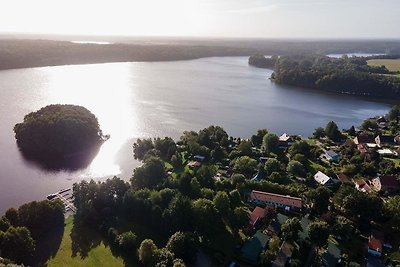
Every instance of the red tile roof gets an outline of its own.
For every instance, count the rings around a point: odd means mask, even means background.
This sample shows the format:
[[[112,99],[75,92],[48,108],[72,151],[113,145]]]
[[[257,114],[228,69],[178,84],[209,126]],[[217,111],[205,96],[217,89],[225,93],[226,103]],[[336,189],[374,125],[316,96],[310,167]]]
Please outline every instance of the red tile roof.
[[[379,252],[382,252],[382,241],[376,238],[372,235],[369,237],[369,241],[368,248]]]
[[[349,177],[342,173],[341,173],[337,175],[338,179],[343,183],[347,182],[351,182],[350,181]]]
[[[283,195],[276,194],[265,192],[253,190],[250,195],[250,199],[253,200],[257,200],[265,202],[269,202],[299,208],[303,207],[302,206],[302,199],[300,198]]]
[[[253,211],[250,216],[249,223],[252,226],[254,226],[257,222],[260,218],[261,219],[265,217],[265,208],[262,208],[257,206]]]
[[[358,187],[358,188],[360,191],[364,191],[368,193],[370,193],[372,190],[370,186],[368,185],[364,179],[359,179],[361,180],[356,180],[355,183]]]

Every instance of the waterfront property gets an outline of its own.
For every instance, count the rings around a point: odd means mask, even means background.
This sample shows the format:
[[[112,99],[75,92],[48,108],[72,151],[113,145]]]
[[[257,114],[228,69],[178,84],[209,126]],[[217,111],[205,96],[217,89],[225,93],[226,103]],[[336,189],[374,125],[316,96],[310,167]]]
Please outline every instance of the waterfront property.
[[[395,145],[395,136],[389,135],[378,135],[375,139],[375,143],[380,146],[383,145]]]
[[[325,156],[328,161],[339,162],[340,158],[340,155],[332,150],[327,150],[329,151],[325,151]]]
[[[249,201],[256,204],[261,205],[273,206],[277,208],[282,208],[286,210],[291,210],[300,211],[302,208],[302,199],[300,198],[283,195],[276,194],[265,192],[260,191],[252,190]]]

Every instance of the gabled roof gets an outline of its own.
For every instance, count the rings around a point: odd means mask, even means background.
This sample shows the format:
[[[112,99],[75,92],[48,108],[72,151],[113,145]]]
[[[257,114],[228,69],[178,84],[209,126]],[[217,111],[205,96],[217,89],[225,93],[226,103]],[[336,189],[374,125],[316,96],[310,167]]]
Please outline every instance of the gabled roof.
[[[350,182],[350,178],[346,175],[342,173],[341,173],[337,174],[337,176],[338,180],[342,182],[342,183],[349,182]]]
[[[291,136],[286,133],[282,134],[279,138],[279,141],[283,142],[292,141],[291,138],[292,140]]]
[[[354,183],[356,184],[356,188],[357,186],[360,192],[361,191],[369,193],[372,191],[371,187],[368,185],[364,179],[359,179],[361,180],[356,180]]]
[[[332,183],[333,182],[331,178],[322,172],[320,171],[318,171],[314,176],[314,180],[318,182],[320,184],[324,185],[328,183]]]
[[[283,195],[276,194],[265,192],[253,190],[250,194],[250,199],[253,200],[258,200],[264,202],[270,202],[298,208],[302,208],[302,199],[300,198]]]
[[[261,219],[265,217],[265,208],[262,208],[257,206],[253,211],[250,216],[249,223],[250,225],[254,226],[257,222],[260,218]]]
[[[375,141],[373,137],[368,135],[358,135],[358,136],[354,138],[354,142],[357,144],[374,143]]]
[[[261,252],[265,247],[270,238],[266,235],[260,231],[257,231],[256,233],[250,240],[246,241],[241,250],[242,258],[243,260],[248,261],[252,263],[256,263],[259,255]]]
[[[325,152],[325,154],[333,158],[334,157],[338,156],[338,154],[332,150],[329,150]]]
[[[398,187],[400,186],[398,181],[395,176],[386,175],[384,176],[380,176],[374,179],[379,179],[380,183],[382,186],[393,187]]]
[[[379,139],[381,143],[393,144],[395,141],[395,136],[387,135],[380,135],[376,138],[380,138]]]
[[[379,252],[382,252],[382,241],[378,239],[372,235],[370,235],[369,239],[368,248]]]

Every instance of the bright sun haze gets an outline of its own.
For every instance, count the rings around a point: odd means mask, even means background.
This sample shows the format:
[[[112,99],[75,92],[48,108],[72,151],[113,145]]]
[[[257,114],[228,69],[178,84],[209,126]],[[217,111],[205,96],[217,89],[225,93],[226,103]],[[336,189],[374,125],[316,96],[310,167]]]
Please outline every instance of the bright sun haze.
[[[62,34],[152,36],[242,37],[339,38],[400,38],[400,32],[397,27],[400,23],[400,0],[339,0],[335,1],[327,0],[168,0],[148,0],[144,1],[132,0],[115,0],[111,1],[101,0],[4,0],[0,13],[0,33],[41,33]]]

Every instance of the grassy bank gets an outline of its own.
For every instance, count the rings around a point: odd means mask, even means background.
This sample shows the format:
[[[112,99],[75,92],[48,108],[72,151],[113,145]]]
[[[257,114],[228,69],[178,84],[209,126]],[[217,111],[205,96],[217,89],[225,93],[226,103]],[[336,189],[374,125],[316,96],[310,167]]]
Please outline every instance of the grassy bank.
[[[60,247],[55,256],[48,261],[47,266],[50,267],[54,266],[77,267],[106,266],[115,267],[124,266],[124,262],[121,258],[117,258],[113,256],[111,250],[107,247],[101,242],[95,247],[90,250],[87,255],[83,256],[79,253],[75,256],[73,256],[71,233],[73,225],[73,217],[71,216],[66,219],[66,224],[62,241]],[[91,233],[95,235],[95,232]]]
[[[373,60],[368,60],[368,65],[373,66],[380,66],[384,65],[388,70],[393,71],[400,71],[400,59],[371,59]],[[400,74],[396,74],[395,76],[400,77]]]

